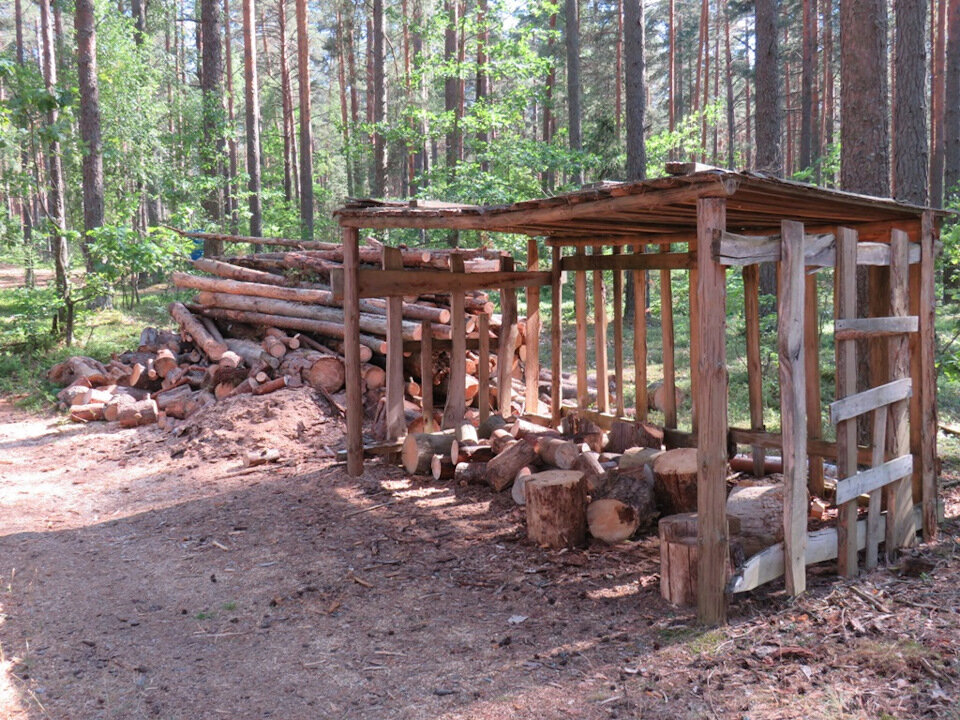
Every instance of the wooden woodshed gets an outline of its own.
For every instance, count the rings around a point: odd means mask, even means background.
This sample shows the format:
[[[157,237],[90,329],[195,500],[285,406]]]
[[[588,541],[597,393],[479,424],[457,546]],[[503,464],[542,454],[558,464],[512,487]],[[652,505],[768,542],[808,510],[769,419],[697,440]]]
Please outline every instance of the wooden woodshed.
[[[334,213],[343,231],[344,263],[333,284],[346,309],[346,376],[349,474],[363,473],[362,406],[357,315],[360,298],[383,297],[398,307],[404,296],[427,292],[459,294],[476,288],[500,289],[503,300],[502,343],[516,328],[515,288],[527,287],[528,342],[539,343],[539,287],[553,286],[551,422],[558,423],[566,408],[560,399],[561,339],[560,285],[565,273],[575,276],[578,401],[571,407],[602,422],[624,417],[623,392],[622,271],[689,272],[690,298],[669,298],[669,283],[662,283],[663,324],[672,323],[671,306],[677,300],[689,301],[692,414],[688,443],[698,450],[698,618],[706,624],[724,622],[729,593],[749,589],[782,574],[791,595],[805,591],[805,565],[836,557],[840,574],[856,575],[859,549],[866,549],[866,566],[876,565],[878,543],[894,550],[914,543],[919,528],[928,539],[937,533],[936,409],[934,256],[941,215],[929,209],[747,173],[674,166],[674,175],[647,181],[605,184],[564,195],[491,208],[427,202],[354,201]],[[469,273],[410,269],[387,252],[383,271],[358,268],[360,231],[394,228],[522,234],[531,237],[528,268],[515,271],[509,259],[499,271]],[[763,448],[776,448],[782,453],[785,494],[784,542],[753,557],[730,580],[726,496],[728,441],[752,446],[761,468]],[[615,403],[611,408],[604,382],[598,382],[595,404],[587,406],[587,271],[613,270]],[[758,305],[759,263],[776,262],[781,434],[763,429]],[[728,371],[726,361],[727,277],[742,272],[745,295],[751,428],[730,428],[728,420]],[[830,422],[836,425],[836,441],[823,440],[815,275],[820,268],[835,268],[836,398],[829,405]],[[823,494],[823,459],[837,463],[838,527],[818,534],[807,532],[808,492]],[[387,429],[395,440],[402,432],[402,342],[387,339]],[[646,330],[642,304],[635,328],[637,418],[646,414]],[[857,266],[869,266],[869,317],[856,316]],[[858,391],[856,349],[862,339],[870,349],[869,389]],[[858,416],[871,415],[872,442],[858,446],[856,424]],[[664,332],[664,381],[671,399],[675,368]],[[596,377],[607,378],[606,342],[596,343]],[[552,256],[546,269],[538,262],[535,237],[545,237]],[[464,357],[466,337],[454,327],[451,358]],[[595,303],[595,329],[607,337],[603,303]],[[868,516],[857,523],[857,498],[870,495]],[[665,426],[677,427],[676,409],[667,402]],[[604,293],[602,272],[594,272],[594,293]],[[536,405],[535,371],[531,399]]]

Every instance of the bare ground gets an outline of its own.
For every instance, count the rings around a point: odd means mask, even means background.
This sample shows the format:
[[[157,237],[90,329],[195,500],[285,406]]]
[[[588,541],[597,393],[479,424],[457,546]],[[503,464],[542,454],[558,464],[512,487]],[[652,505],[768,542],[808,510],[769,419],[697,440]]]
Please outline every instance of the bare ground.
[[[59,418],[31,416],[0,403],[0,719],[179,718],[960,718],[960,498],[955,488],[947,493],[947,520],[938,543],[923,546],[908,561],[864,575],[856,586],[837,580],[829,566],[813,569],[809,594],[793,602],[776,586],[732,599],[730,625],[718,631],[698,629],[690,611],[669,607],[659,597],[657,545],[652,538],[614,548],[597,545],[567,553],[540,550],[526,542],[522,514],[505,494],[405,478],[398,470],[373,464],[362,479],[349,479],[330,457],[343,431],[309,392],[288,391],[216,406],[177,437],[155,427],[123,431],[105,424],[65,425]],[[281,465],[242,471],[239,453],[266,446],[281,449]]]

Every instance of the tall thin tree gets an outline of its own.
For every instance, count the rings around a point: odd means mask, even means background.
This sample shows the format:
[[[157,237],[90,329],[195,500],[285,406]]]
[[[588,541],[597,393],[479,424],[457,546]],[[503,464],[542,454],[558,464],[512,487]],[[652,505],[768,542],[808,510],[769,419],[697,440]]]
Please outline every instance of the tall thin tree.
[[[626,167],[627,180],[640,180],[646,177],[646,157],[644,135],[646,95],[645,72],[645,33],[643,0],[624,0],[625,80],[625,99],[626,115],[625,119],[627,160]]]
[[[201,68],[200,79],[202,101],[203,145],[201,149],[201,171],[205,175],[210,186],[202,203],[208,218],[218,225],[222,222],[223,214],[222,168],[225,142],[224,136],[223,81],[223,66],[221,46],[221,8],[218,0],[201,0]],[[204,240],[204,251],[206,255],[221,255],[223,250],[223,244],[220,240],[209,238]]]
[[[815,6],[816,0],[802,0],[802,51],[801,74],[801,98],[800,105],[801,123],[799,143],[799,167],[804,170],[812,164],[813,116],[813,81],[815,72],[814,61],[816,38],[814,30]]]
[[[260,139],[260,110],[259,85],[257,71],[257,54],[254,19],[255,15],[254,0],[243,0],[244,75],[245,88],[246,159],[248,178],[250,225],[250,235],[254,237],[262,237],[262,207],[261,184]]]
[[[565,0],[564,6],[565,12],[565,38],[567,61],[568,130],[570,150],[578,154],[582,149],[581,120],[582,116],[581,103],[580,40],[579,0]],[[584,171],[581,163],[577,161],[573,176],[574,182],[581,186],[584,181]]]
[[[386,88],[384,67],[385,59],[385,18],[383,0],[373,0],[372,26],[373,30],[373,82],[374,96],[373,100],[374,148],[373,194],[378,197],[383,197],[386,193],[387,165],[388,161],[385,135],[383,128],[386,118]]]
[[[300,144],[300,199],[301,238],[312,241],[314,234],[313,152],[312,148],[311,103],[309,35],[307,19],[307,0],[296,0],[296,8],[298,39],[298,57]]]
[[[75,0],[75,29],[77,45],[78,80],[80,100],[79,115],[80,137],[84,144],[82,168],[83,211],[85,236],[81,245],[88,271],[93,269],[92,257],[87,249],[92,231],[102,226],[104,221],[104,192],[103,151],[100,116],[99,87],[97,71],[97,52],[95,6],[94,0]]]
[[[944,153],[944,196],[945,202],[955,199],[960,185],[960,0],[949,0],[947,15],[947,37],[944,79],[944,110],[943,131]]]
[[[946,34],[946,16],[947,0],[931,0],[931,55],[930,147],[929,188],[929,203],[935,207],[943,207],[944,153],[944,114]]]
[[[24,179],[23,185],[25,189],[20,193],[20,206],[25,266],[25,283],[27,287],[33,287],[35,282],[34,257],[32,246],[32,234],[34,222],[32,208],[33,201],[32,193],[27,189],[28,185]],[[25,54],[23,32],[22,0],[15,0],[15,28],[17,63],[21,68],[25,67]],[[20,162],[21,172],[25,180],[28,175],[30,166],[30,154],[27,143],[21,145]]]
[[[782,122],[782,104],[779,71],[779,56],[777,18],[779,13],[779,0],[756,0],[756,63],[755,70],[757,99],[755,111],[756,133],[756,170],[776,176],[783,174]]]
[[[893,106],[893,196],[899,200],[924,206],[927,201],[927,162],[928,158],[925,87],[926,81],[925,33],[926,17],[926,0],[899,0],[895,5],[895,73],[896,81]]]

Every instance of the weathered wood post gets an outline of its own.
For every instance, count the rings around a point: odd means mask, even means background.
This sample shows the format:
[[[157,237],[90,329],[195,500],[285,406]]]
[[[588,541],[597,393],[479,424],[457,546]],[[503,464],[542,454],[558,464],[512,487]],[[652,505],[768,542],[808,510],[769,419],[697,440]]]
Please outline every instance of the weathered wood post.
[[[836,241],[835,294],[835,319],[856,318],[856,270],[858,237],[856,231],[849,228],[840,228]],[[838,571],[840,575],[850,577],[857,575],[857,503],[855,499],[840,505],[837,528],[838,536]],[[836,399],[856,393],[856,344],[853,339],[836,341]],[[848,419],[838,424],[836,431],[837,439],[837,465],[839,477],[844,478],[857,474],[857,464],[856,419]]]
[[[603,270],[598,268],[593,271],[593,293],[595,348],[597,408],[599,412],[606,413],[609,408],[609,392],[607,346],[607,328],[606,299]],[[595,258],[602,256],[602,246],[593,246],[592,254]]]
[[[358,282],[359,232],[358,228],[342,227],[343,254],[343,281],[345,386],[347,401],[347,473],[352,476],[359,476],[363,474],[363,439],[362,434],[363,410],[359,347],[359,286]]]
[[[725,341],[726,323],[726,298],[725,267],[715,261],[712,249],[714,239],[726,227],[726,204],[723,198],[700,198],[697,202],[697,295],[710,300],[700,307],[699,320],[700,347],[698,392],[699,426],[697,437],[698,463],[698,543],[700,550],[698,566],[698,621],[712,626],[726,621],[725,587],[728,558],[728,531],[726,515],[727,420],[728,382]]]
[[[914,358],[919,365],[920,421],[920,450],[923,532],[924,539],[928,541],[935,539],[938,531],[938,485],[935,466],[937,435],[935,347],[935,306],[936,302],[934,268],[934,214],[928,210],[922,217],[921,244],[921,257],[919,283],[919,358]]]
[[[386,372],[386,406],[385,441],[399,440],[406,432],[404,408],[403,344],[402,329],[403,316],[403,297],[395,296],[387,299],[387,331],[386,335],[387,345]],[[401,251],[397,248],[383,246],[382,251],[382,266],[384,270],[403,270],[403,260]]]
[[[561,420],[562,392],[562,281],[561,257],[562,247],[555,245],[552,249],[551,304],[551,419],[554,427],[559,426]]]
[[[498,387],[498,405],[500,414],[505,418],[510,416],[512,412],[512,391],[513,385],[512,375],[514,356],[518,330],[517,325],[517,313],[516,290],[512,287],[500,289],[500,297],[502,318],[497,353]],[[504,256],[501,260],[501,270],[505,272],[514,272],[514,258]]]
[[[586,358],[587,354],[587,347],[586,343],[587,335],[586,286],[586,272],[582,270],[575,270],[575,280],[576,352],[577,376],[577,407],[581,410],[586,409],[588,405],[587,366]],[[581,260],[585,254],[583,248],[578,246],[576,252],[576,257]]]
[[[636,419],[646,422],[648,415],[647,382],[647,325],[646,321],[647,277],[647,271],[638,269],[633,271],[632,278],[634,293],[634,367]],[[635,254],[644,254],[644,244],[637,244],[632,247]]]
[[[459,429],[464,420],[465,412],[466,341],[465,328],[465,304],[463,291],[455,291],[450,294],[451,310],[451,335],[452,339],[450,359],[450,373],[448,377],[447,397],[442,420],[442,428],[458,428],[457,435],[459,441]],[[453,252],[450,256],[450,271],[462,275],[464,271],[463,255]],[[505,310],[503,322],[507,323],[507,314]]]
[[[526,291],[527,315],[525,341],[526,355],[524,372],[525,380],[525,412],[539,413],[539,345],[541,321],[540,316],[540,286],[527,286]],[[536,237],[528,237],[527,267],[528,271],[537,271],[539,267],[539,261],[537,241]]]

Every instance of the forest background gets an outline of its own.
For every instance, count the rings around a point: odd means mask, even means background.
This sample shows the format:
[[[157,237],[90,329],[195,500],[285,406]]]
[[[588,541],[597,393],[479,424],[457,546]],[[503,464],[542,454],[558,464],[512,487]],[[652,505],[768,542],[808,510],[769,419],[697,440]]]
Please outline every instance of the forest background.
[[[956,207],[960,180],[960,0],[755,0],[566,0],[562,3],[482,0],[260,0],[10,0],[0,10],[0,253],[10,266],[24,269],[24,285],[0,291],[0,385],[42,398],[42,382],[24,376],[64,352],[75,336],[92,355],[129,340],[141,321],[160,322],[170,290],[143,292],[197,249],[164,226],[240,234],[337,240],[331,213],[346,197],[422,197],[474,203],[506,203],[606,180],[631,180],[660,175],[666,160],[689,160],[786,177],[936,207]],[[957,343],[958,241],[948,222],[938,277],[940,296],[938,354],[941,383],[960,383]],[[461,243],[497,242],[523,256],[525,240],[460,234]],[[395,231],[391,242],[446,242]],[[207,240],[204,252],[220,254],[220,243]]]

